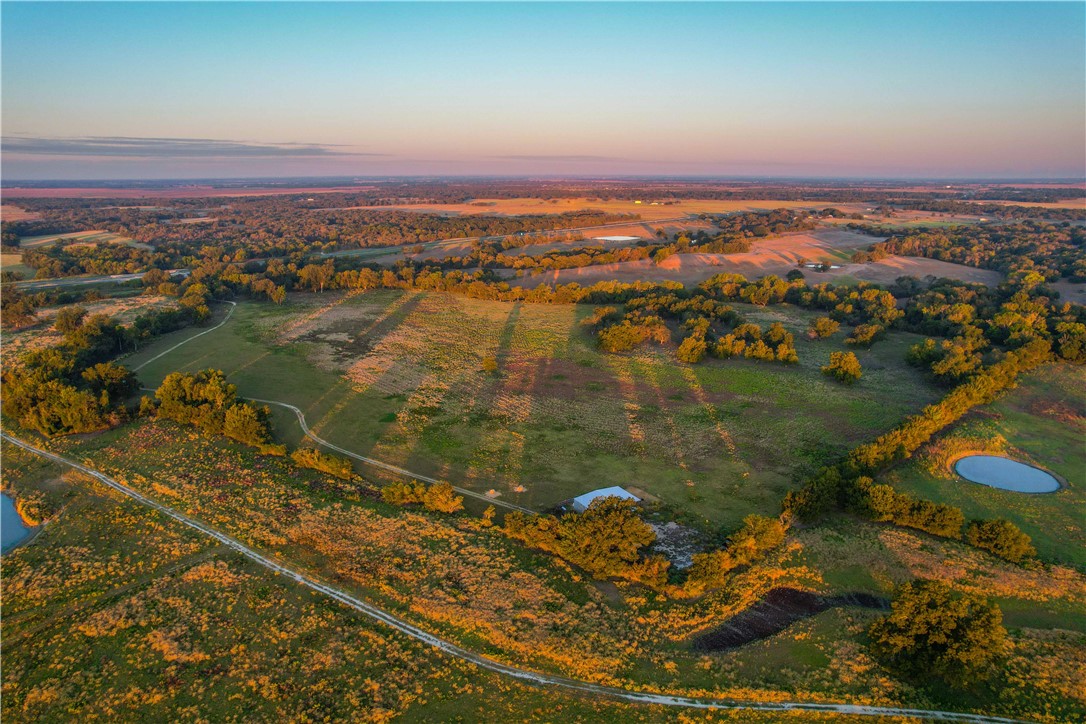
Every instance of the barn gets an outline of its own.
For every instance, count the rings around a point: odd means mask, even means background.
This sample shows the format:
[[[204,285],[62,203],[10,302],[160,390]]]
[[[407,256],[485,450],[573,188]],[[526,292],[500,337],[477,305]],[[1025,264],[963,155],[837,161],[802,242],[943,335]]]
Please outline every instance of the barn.
[[[575,512],[583,513],[594,499],[606,497],[617,497],[634,501],[635,502],[641,502],[640,498],[617,486],[598,489],[585,493],[573,499],[573,508]]]

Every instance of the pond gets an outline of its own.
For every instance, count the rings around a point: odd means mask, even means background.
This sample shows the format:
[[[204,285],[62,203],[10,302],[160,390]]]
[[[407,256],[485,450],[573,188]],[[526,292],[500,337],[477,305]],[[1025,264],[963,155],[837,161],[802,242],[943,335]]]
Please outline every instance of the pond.
[[[0,552],[6,552],[27,538],[33,530],[27,527],[15,508],[14,500],[6,494],[0,495],[2,508],[0,518]]]
[[[962,458],[955,463],[954,470],[962,477],[969,481],[1009,491],[1028,493],[1047,493],[1060,489],[1060,483],[1053,475],[1041,469],[1004,457],[988,455],[971,455]]]

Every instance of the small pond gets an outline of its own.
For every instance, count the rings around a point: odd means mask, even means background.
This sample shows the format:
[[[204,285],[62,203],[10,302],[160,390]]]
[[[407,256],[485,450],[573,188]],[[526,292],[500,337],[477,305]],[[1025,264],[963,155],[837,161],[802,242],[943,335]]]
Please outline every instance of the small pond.
[[[1060,484],[1054,476],[1044,470],[1004,457],[988,455],[971,455],[962,458],[956,462],[954,468],[957,474],[969,481],[1005,490],[1027,493],[1047,493],[1060,489]]]
[[[26,526],[15,508],[14,500],[6,494],[2,494],[0,504],[2,508],[0,515],[0,551],[6,552],[27,538],[33,530]]]

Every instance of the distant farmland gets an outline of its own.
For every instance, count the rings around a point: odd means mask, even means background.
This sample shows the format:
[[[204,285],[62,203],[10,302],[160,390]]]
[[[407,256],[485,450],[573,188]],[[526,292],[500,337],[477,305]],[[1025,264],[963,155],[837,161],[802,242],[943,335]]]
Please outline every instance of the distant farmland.
[[[139,248],[150,249],[147,245],[108,231],[94,230],[60,234],[26,237],[20,238],[20,247],[29,249],[45,247],[60,242],[74,242],[74,245],[91,245],[99,243],[111,243],[122,244]]]
[[[642,280],[671,280],[693,285],[719,273],[737,273],[753,279],[772,274],[783,278],[802,262],[823,263],[840,267],[823,272],[802,268],[809,282],[845,282],[863,280],[887,284],[902,276],[937,276],[995,285],[1003,279],[999,272],[919,257],[891,257],[875,263],[851,264],[850,259],[853,252],[865,248],[882,239],[844,229],[825,228],[806,233],[791,234],[755,241],[750,252],[731,254],[674,254],[659,264],[646,260],[567,269],[530,275],[510,282],[528,288],[542,284],[563,284],[575,282],[585,285],[612,279],[627,282]]]

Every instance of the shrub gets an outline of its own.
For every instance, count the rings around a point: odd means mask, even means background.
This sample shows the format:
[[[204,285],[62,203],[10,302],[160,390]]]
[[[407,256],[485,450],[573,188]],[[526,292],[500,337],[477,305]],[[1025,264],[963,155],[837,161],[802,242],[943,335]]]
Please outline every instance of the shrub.
[[[1002,614],[998,607],[973,594],[954,596],[949,585],[943,582],[922,580],[905,584],[899,590],[890,614],[874,622],[868,630],[872,653],[887,664],[906,673],[922,677],[936,676],[955,686],[966,686],[983,678],[990,666],[1004,651],[1007,632],[1002,625]]]
[[[659,587],[665,583],[668,563],[655,558],[641,558],[641,550],[655,541],[655,531],[638,516],[636,503],[615,496],[595,499],[583,513],[567,513],[559,518],[549,515],[526,515],[516,512],[506,515],[504,531],[509,537],[523,541],[526,545],[552,553],[585,570],[596,579],[624,578]]]
[[[854,328],[851,335],[844,340],[847,345],[869,347],[875,342],[884,338],[886,334],[885,327],[877,324],[860,324]]]
[[[1036,551],[1032,545],[1031,538],[1012,523],[1003,519],[971,521],[966,531],[966,538],[970,544],[988,551],[1011,562],[1018,563],[1035,555]]]
[[[729,572],[734,569],[754,562],[782,543],[785,537],[786,529],[779,519],[755,515],[745,517],[743,527],[730,538],[729,543],[724,549],[694,555],[687,582],[688,593],[696,593],[723,585]]]
[[[808,336],[813,339],[822,339],[830,337],[837,332],[840,326],[838,322],[829,317],[823,316],[815,319],[811,322],[808,333]]]
[[[353,465],[349,459],[321,452],[313,448],[299,448],[292,453],[291,458],[299,465],[331,474],[342,479],[350,479],[353,475]]]
[[[397,482],[384,487],[382,491],[382,499],[388,503],[402,506],[416,504],[421,504],[428,510],[445,513],[454,513],[463,509],[463,497],[456,495],[454,490],[449,483],[435,483],[428,487],[418,481],[413,480],[409,483]]]
[[[456,494],[451,485],[446,482],[432,484],[422,496],[421,502],[426,509],[433,511],[445,513],[454,513],[463,509],[463,497]]]
[[[845,384],[851,384],[859,380],[862,375],[862,369],[859,362],[854,353],[850,352],[832,352],[829,364],[821,368],[821,372]]]

